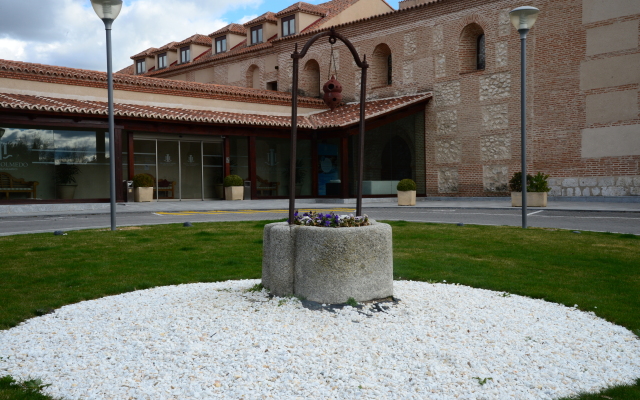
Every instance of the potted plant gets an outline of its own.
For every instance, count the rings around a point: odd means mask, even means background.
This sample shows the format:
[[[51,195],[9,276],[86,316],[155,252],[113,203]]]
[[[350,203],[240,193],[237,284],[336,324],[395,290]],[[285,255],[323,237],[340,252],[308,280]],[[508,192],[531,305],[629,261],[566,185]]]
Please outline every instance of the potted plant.
[[[153,199],[153,188],[155,183],[154,178],[150,175],[145,173],[141,173],[135,175],[133,179],[134,189],[134,198],[135,202],[151,202]]]
[[[547,194],[550,190],[547,180],[550,176],[539,172],[535,176],[527,174],[527,205],[534,207],[547,207]],[[512,207],[522,207],[522,172],[516,172],[509,182],[511,191]]]
[[[237,175],[229,175],[224,178],[223,184],[225,189],[225,200],[243,200],[244,189],[243,185],[244,185],[243,179]]]
[[[411,179],[403,179],[397,184],[398,206],[415,206],[416,202],[416,183]]]
[[[62,199],[73,199],[77,185],[75,177],[81,171],[76,164],[60,164],[55,166],[55,177],[57,198]]]

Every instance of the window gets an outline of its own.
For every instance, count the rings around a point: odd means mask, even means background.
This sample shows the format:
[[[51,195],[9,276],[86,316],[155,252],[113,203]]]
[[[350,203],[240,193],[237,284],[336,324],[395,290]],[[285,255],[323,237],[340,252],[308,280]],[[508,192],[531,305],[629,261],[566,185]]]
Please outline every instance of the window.
[[[227,43],[226,36],[221,36],[223,37],[216,38],[215,41],[215,52],[216,54],[226,52],[227,50]]]
[[[483,28],[478,23],[471,23],[464,28],[461,33],[458,47],[460,72],[461,74],[472,73],[485,70],[486,66],[486,56],[485,51],[486,43],[486,39]]]
[[[142,74],[146,73],[146,62],[143,58],[143,60],[137,60],[136,63],[136,74]]]
[[[272,82],[267,82],[266,86],[267,88],[267,90],[277,91],[278,90],[277,85],[277,81],[270,81]]]
[[[480,34],[477,39],[477,70],[484,70],[485,68],[485,36],[484,34]]]
[[[158,55],[158,69],[162,69],[167,67],[167,53],[163,53]]]
[[[260,25],[251,28],[251,44],[255,44],[262,43],[263,41],[263,29],[262,25]]]
[[[186,63],[190,62],[190,47],[185,47],[180,49],[181,57],[181,63]]]
[[[369,59],[370,72],[371,76],[370,80],[372,89],[373,88],[383,87],[392,85],[393,70],[392,72],[392,55],[391,50],[387,44],[381,43],[375,47],[370,60]]]
[[[296,33],[295,28],[295,15],[293,15],[286,17],[282,18],[282,37],[292,35]]]

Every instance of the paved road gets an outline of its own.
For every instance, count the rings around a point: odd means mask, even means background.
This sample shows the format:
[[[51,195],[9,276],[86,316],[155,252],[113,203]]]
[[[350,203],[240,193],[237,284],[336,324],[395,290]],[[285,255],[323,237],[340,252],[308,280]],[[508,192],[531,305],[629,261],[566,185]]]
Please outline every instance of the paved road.
[[[378,207],[372,206],[364,208],[365,213],[376,220],[401,220],[423,222],[476,224],[483,225],[502,225],[521,226],[521,209],[450,208],[445,207],[439,208],[402,208]],[[530,227],[542,227],[586,231],[595,231],[640,234],[640,212],[548,210],[533,209],[529,212],[528,223]],[[118,212],[117,226],[144,225],[193,222],[260,220],[274,220],[287,218],[288,209],[268,209],[262,210],[252,209],[248,210],[175,211],[163,212],[158,211],[138,212]],[[42,216],[33,215],[27,216],[1,216],[0,221],[0,236],[25,233],[47,232],[110,227],[109,213],[101,213],[83,213]],[[340,214],[354,212],[354,208],[342,207],[323,208],[322,211],[333,211]]]

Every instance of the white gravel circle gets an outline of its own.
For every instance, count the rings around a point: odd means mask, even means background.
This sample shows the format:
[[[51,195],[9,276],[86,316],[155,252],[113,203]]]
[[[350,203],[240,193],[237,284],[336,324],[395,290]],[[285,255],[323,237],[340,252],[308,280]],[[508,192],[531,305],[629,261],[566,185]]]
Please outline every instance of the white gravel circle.
[[[630,384],[640,377],[640,341],[632,332],[578,309],[534,299],[456,285],[405,281],[394,281],[394,293],[401,301],[387,310],[366,316],[350,306],[336,312],[307,310],[297,299],[269,298],[265,292],[245,292],[259,280],[244,280],[153,288],[66,306],[52,314],[32,319],[10,330],[0,331],[0,376],[10,375],[19,380],[38,378],[52,385],[43,392],[67,399],[284,399],[553,399],[621,384]]]

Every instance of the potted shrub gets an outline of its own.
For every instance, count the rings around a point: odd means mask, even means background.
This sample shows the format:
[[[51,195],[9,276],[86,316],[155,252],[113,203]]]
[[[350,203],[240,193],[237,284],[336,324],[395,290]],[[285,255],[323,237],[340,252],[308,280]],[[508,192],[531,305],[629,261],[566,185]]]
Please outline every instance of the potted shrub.
[[[243,200],[244,188],[244,181],[240,176],[236,175],[229,175],[224,178],[223,184],[225,189],[225,200]]]
[[[527,174],[527,205],[534,207],[547,207],[547,194],[550,190],[547,180],[550,176],[539,172],[535,176]],[[522,207],[522,172],[516,172],[509,182],[511,191],[512,207]]]
[[[416,184],[413,180],[409,179],[404,179],[399,182],[397,186],[398,204],[400,206],[415,206],[416,202]]]
[[[153,188],[155,183],[153,177],[148,174],[144,173],[140,173],[135,175],[133,179],[134,189],[134,198],[135,202],[151,202],[153,199]]]
[[[60,164],[55,166],[55,177],[57,197],[59,199],[73,199],[77,185],[75,177],[81,171],[76,164]]]

